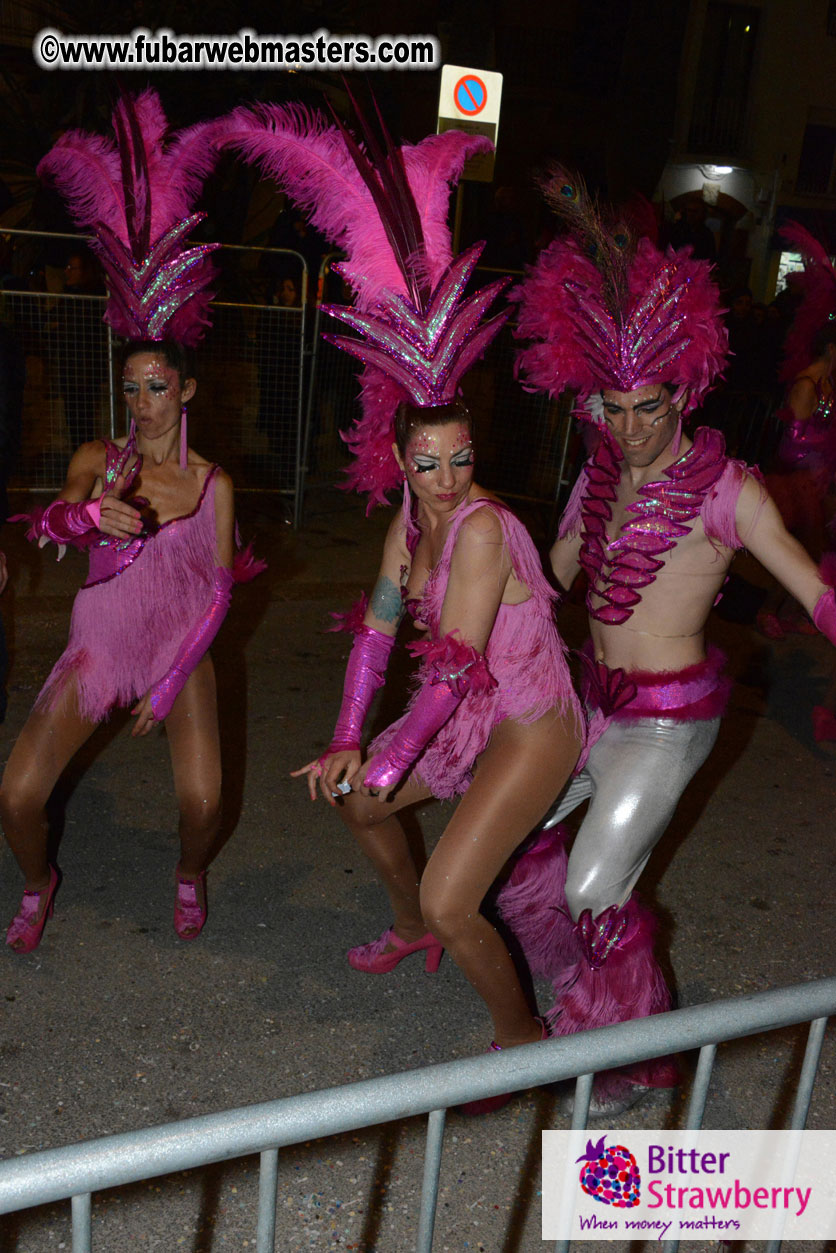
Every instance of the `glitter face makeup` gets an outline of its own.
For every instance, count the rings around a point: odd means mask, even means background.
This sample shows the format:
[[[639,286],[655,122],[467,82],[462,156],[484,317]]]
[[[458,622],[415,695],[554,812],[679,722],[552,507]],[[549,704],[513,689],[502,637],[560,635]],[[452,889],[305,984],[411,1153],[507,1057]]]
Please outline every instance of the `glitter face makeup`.
[[[451,504],[454,508],[466,497],[472,481],[474,460],[472,434],[468,426],[461,422],[453,422],[440,426],[420,427],[415,430],[407,445],[405,457],[405,467],[411,490],[421,500],[432,507],[447,509]]]
[[[123,371],[123,394],[131,416],[144,436],[154,438],[166,433],[179,421],[184,392],[178,372],[168,364],[163,356],[152,353],[138,353],[128,358]]]
[[[655,384],[627,392],[604,390],[602,400],[604,418],[627,463],[637,467],[651,466],[673,440],[679,417],[679,410],[667,389]]]
[[[452,424],[450,426],[421,428],[413,434],[406,451],[408,468],[414,473],[420,473],[438,466],[442,455],[442,444],[441,433],[451,430]],[[470,455],[470,464],[472,464],[472,442],[470,430],[465,424],[459,423],[452,433],[453,437],[447,454],[458,461],[458,454],[467,450]],[[445,446],[448,441],[444,440]]]

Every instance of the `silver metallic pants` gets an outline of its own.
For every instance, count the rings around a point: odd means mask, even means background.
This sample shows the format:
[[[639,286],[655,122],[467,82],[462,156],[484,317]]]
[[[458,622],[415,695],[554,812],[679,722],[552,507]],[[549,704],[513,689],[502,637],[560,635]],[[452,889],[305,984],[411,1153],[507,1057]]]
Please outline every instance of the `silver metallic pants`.
[[[707,757],[717,738],[720,720],[682,721],[659,717],[628,721],[612,721],[590,752],[587,764],[561,794],[546,825],[554,826],[588,798],[591,803],[574,842],[567,866],[566,897],[574,921],[588,908],[595,917],[612,905],[623,905],[631,893],[651,853],[670,822],[683,791]]]

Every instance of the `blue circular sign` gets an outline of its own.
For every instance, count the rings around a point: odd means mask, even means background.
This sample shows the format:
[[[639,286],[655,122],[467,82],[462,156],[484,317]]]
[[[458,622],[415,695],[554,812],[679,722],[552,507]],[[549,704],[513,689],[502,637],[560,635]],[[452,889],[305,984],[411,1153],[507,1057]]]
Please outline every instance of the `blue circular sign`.
[[[487,102],[488,94],[484,83],[479,77],[472,73],[468,73],[456,83],[453,94],[456,107],[464,116],[473,117],[482,112]]]

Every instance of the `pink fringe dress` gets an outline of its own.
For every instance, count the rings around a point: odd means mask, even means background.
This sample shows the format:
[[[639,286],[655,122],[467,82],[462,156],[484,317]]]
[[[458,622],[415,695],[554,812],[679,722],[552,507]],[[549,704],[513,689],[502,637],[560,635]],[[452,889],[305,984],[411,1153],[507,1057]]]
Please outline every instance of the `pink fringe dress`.
[[[418,758],[412,772],[439,799],[449,799],[468,790],[475,761],[488,745],[494,727],[505,718],[531,724],[551,710],[580,730],[585,722],[571,681],[564,646],[553,619],[557,595],[546,581],[535,546],[522,523],[501,502],[479,499],[463,507],[452,521],[440,561],[428,577],[420,604],[420,618],[428,627],[431,641],[440,639],[440,620],[459,526],[477,509],[489,507],[499,519],[515,576],[530,590],[529,600],[517,605],[500,605],[485,651],[487,667],[496,684],[487,691],[471,691]],[[408,716],[408,711],[369,745],[369,757],[386,748]],[[427,656],[418,668],[417,688],[433,678],[432,662]]]
[[[115,706],[130,706],[167,673],[189,631],[207,614],[212,598],[217,560],[214,492],[217,464],[208,470],[198,503],[190,513],[163,523],[158,529],[126,541],[98,535],[89,546],[89,575],[74,601],[68,645],[48,677],[36,701],[36,708],[54,708],[71,676],[76,678],[78,713],[92,721],[102,721]],[[106,487],[114,481],[124,450],[107,440]]]

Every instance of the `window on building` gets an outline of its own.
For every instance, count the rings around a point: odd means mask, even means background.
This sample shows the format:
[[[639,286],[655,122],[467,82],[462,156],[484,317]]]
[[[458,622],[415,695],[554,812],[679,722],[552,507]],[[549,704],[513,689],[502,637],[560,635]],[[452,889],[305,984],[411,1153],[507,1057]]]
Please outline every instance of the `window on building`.
[[[692,152],[730,156],[744,156],[745,152],[748,106],[757,40],[760,11],[754,6],[710,0],[707,6],[689,136],[689,147]]]

